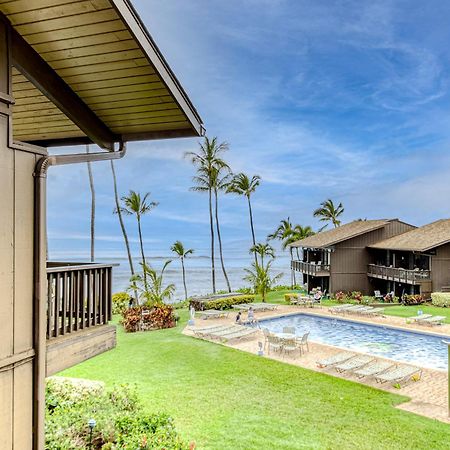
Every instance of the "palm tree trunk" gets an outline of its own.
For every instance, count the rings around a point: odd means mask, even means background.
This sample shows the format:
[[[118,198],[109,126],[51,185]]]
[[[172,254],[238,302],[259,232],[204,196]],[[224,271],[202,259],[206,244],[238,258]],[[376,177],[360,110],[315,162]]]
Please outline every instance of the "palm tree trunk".
[[[186,278],[184,262],[184,257],[181,257],[182,271],[182,275],[184,288],[185,296],[185,301],[187,301],[188,297],[187,291]]]
[[[228,291],[230,293],[232,292],[231,288],[227,273],[225,268],[223,256],[222,244],[220,230],[218,212],[218,195],[217,190],[214,190],[215,204],[215,214],[216,228],[219,246],[219,252],[221,264],[222,271],[227,285]]]
[[[210,224],[211,246],[211,268],[212,282],[212,286],[213,294],[217,293],[216,292],[215,268],[215,263],[214,240],[214,225],[213,221],[212,202],[212,191],[213,190],[209,189],[209,208]]]
[[[252,239],[253,245],[254,247],[256,245],[255,234],[253,220],[251,204],[250,197],[251,196],[247,196],[248,202],[249,214],[251,231],[252,235]],[[255,263],[257,263],[257,259],[256,252],[254,252]]]
[[[140,243],[141,256],[143,265],[143,270],[144,285],[146,290],[148,290],[147,279],[146,269],[144,266],[146,266],[146,261],[144,251],[143,239],[142,234],[140,218],[141,217],[137,216],[138,227],[138,231]]]
[[[90,259],[93,263],[95,259],[95,189],[92,170],[91,163],[87,162],[90,189],[91,193],[91,203],[90,226]],[[89,153],[89,144],[86,147],[86,153]]]
[[[114,190],[116,209],[117,213],[127,252],[127,255],[130,268],[131,275],[135,274],[133,262],[130,247],[129,241],[123,219],[119,200],[116,175],[114,165],[114,161],[110,160],[113,179]]]

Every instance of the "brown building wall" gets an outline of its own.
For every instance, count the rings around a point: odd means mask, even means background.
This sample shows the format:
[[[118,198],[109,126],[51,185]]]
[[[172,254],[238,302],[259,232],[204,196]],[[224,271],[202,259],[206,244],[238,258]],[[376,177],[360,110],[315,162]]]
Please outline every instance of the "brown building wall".
[[[436,249],[436,255],[432,256],[431,264],[432,278],[432,289],[435,293],[441,291],[443,286],[450,286],[450,244],[446,244]]]
[[[367,266],[372,262],[372,256],[366,247],[374,243],[405,232],[410,230],[415,227],[399,221],[391,221],[384,227],[364,234],[335,245],[334,250],[330,256],[330,292],[334,293],[340,291],[360,291],[367,295],[372,294],[372,290],[367,273]]]

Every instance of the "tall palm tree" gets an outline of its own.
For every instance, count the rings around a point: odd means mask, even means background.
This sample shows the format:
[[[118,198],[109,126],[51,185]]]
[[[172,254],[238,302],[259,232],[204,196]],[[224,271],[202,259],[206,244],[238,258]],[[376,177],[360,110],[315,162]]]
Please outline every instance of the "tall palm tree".
[[[222,271],[228,288],[228,293],[232,291],[229,279],[225,267],[221,235],[219,221],[218,191],[226,191],[229,184],[230,178],[230,174],[228,170],[225,175],[221,176],[220,169],[217,169],[214,174],[212,180],[213,184],[215,207],[215,217],[216,229],[219,247],[219,253]]]
[[[264,257],[267,256],[271,258],[275,258],[274,248],[269,244],[267,242],[265,243],[258,243],[250,248],[250,254],[257,254],[260,256],[261,260],[261,265],[264,266]]]
[[[199,152],[186,152],[185,155],[197,168],[197,176],[193,177],[193,181],[197,184],[190,190],[201,192],[208,192],[208,199],[210,226],[211,250],[211,266],[212,288],[214,294],[216,291],[215,266],[214,228],[213,211],[213,198],[214,190],[213,181],[216,176],[216,171],[225,170],[229,170],[228,164],[221,158],[221,154],[228,149],[228,144],[224,142],[218,144],[217,137],[210,139],[206,136],[203,142],[199,144]]]
[[[269,240],[277,239],[277,240],[281,241],[281,245],[283,250],[284,250],[288,247],[290,243],[295,242],[292,240],[293,226],[289,218],[281,220],[279,225],[273,233],[268,235]],[[296,280],[295,271],[291,269],[291,282],[292,288],[296,284]],[[291,258],[291,263],[294,259],[293,256],[293,251],[292,247],[289,247],[290,256]]]
[[[125,244],[130,270],[132,277],[135,273],[134,268],[129,241],[127,233],[123,219],[118,192],[116,175],[115,171],[114,162],[113,160],[110,161],[113,180],[114,192],[115,204],[116,206],[113,213],[117,214],[119,221]]]
[[[256,243],[252,211],[251,202],[251,196],[259,185],[261,180],[260,175],[255,175],[250,178],[244,173],[240,173],[235,175],[234,175],[227,189],[227,192],[245,196],[247,198],[252,239],[253,247]],[[254,253],[255,261],[256,263],[257,261],[256,253]]]
[[[175,253],[179,258],[181,262],[182,270],[183,285],[184,285],[185,300],[187,300],[188,296],[187,291],[186,278],[185,267],[184,262],[185,258],[194,253],[194,249],[185,249],[184,246],[181,241],[177,240],[171,247],[171,251]]]
[[[96,206],[95,189],[93,175],[92,171],[91,162],[87,162],[88,175],[89,179],[89,183],[91,195],[91,203],[90,226],[90,259],[93,263],[95,259],[95,218]],[[86,145],[86,153],[89,153],[90,150],[89,145]]]
[[[146,265],[146,260],[144,250],[144,246],[142,233],[141,222],[142,216],[146,214],[156,207],[159,203],[152,201],[148,202],[148,198],[150,194],[148,191],[142,198],[140,194],[130,189],[129,196],[123,196],[121,200],[124,206],[120,207],[122,213],[129,215],[135,215],[137,221],[141,255],[143,265]],[[143,271],[144,283],[148,282],[147,281],[147,273],[145,270]]]
[[[318,208],[313,212],[314,217],[318,217],[320,221],[325,222],[331,222],[335,228],[341,226],[341,220],[338,218],[343,214],[344,210],[343,204],[341,203],[336,207],[331,199],[328,199],[321,203],[319,208]]]

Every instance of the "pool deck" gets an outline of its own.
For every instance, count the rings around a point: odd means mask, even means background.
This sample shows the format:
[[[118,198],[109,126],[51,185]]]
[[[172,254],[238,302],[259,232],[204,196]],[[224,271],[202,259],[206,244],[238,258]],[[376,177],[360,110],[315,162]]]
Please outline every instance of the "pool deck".
[[[348,380],[390,392],[407,396],[412,400],[396,406],[401,409],[448,423],[450,423],[450,419],[448,415],[448,378],[447,371],[424,368],[421,381],[415,382],[410,382],[399,389],[388,383],[381,385],[373,379],[361,380],[350,374],[340,374],[334,368],[318,369],[316,362],[341,351],[340,348],[317,343],[312,341],[310,345],[310,352],[301,356],[297,353],[293,355],[281,355],[273,352],[269,354],[265,351],[265,357],[269,358]],[[390,326],[400,329],[425,333],[440,334],[450,336],[450,325],[446,325],[430,327],[416,324],[406,324],[405,318],[391,316],[370,318],[353,315],[330,314],[327,307],[320,307],[308,308],[286,305],[280,305],[276,311],[256,312],[255,317],[259,320],[303,313],[325,317],[341,318],[369,324]],[[263,331],[258,331],[248,339],[224,344],[224,345],[251,353],[256,354],[258,349],[258,342],[264,342]],[[231,313],[228,318],[202,320],[196,318],[194,327],[186,326],[184,334],[193,336],[193,329],[220,324],[234,323],[235,314]]]

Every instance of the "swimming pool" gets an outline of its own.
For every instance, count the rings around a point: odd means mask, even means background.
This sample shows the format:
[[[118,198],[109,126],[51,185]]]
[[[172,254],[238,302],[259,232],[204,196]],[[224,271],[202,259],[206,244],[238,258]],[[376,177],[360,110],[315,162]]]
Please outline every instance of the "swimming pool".
[[[341,319],[323,317],[301,313],[272,319],[260,320],[260,326],[268,328],[271,332],[281,332],[284,326],[295,326],[297,336],[310,331],[310,340],[320,343],[344,348],[360,352],[434,369],[446,369],[448,360],[447,351],[447,345],[441,343],[443,339],[450,340],[450,338],[436,335],[410,331],[405,331],[388,327],[373,325]]]

